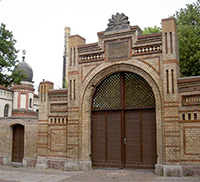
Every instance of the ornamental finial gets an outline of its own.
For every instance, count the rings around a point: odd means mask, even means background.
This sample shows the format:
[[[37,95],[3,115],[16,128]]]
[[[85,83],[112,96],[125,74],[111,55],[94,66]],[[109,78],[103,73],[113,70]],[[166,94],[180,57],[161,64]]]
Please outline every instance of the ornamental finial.
[[[109,32],[123,30],[127,29],[130,30],[130,26],[129,24],[130,22],[128,21],[128,17],[126,16],[122,13],[121,14],[117,13],[115,14],[117,15],[112,15],[112,17],[113,18],[109,19],[108,27],[105,31],[105,32]]]
[[[22,62],[25,62],[25,57],[26,51],[24,50],[21,52],[23,53]]]

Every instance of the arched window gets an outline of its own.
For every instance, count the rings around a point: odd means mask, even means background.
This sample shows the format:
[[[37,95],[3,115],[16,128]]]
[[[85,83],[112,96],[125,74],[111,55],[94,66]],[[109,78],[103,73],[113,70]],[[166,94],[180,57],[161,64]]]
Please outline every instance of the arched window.
[[[4,117],[8,117],[9,109],[9,105],[7,103],[4,107]]]
[[[37,109],[36,111],[37,113],[37,117],[39,113],[39,109]]]
[[[29,107],[32,108],[32,98],[30,98],[29,101]]]

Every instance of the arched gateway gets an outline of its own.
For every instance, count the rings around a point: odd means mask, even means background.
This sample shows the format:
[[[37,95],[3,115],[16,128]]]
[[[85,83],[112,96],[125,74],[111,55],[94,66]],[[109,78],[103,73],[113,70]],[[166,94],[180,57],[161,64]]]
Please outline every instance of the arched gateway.
[[[120,72],[111,75],[102,81],[97,88],[93,96],[91,109],[92,113],[92,118],[91,125],[92,131],[91,135],[92,145],[92,162],[93,166],[129,168],[154,168],[156,161],[156,130],[155,107],[155,98],[152,89],[146,80],[137,74],[128,72]]]
[[[90,170],[92,165],[97,166],[128,168],[155,168],[156,174],[173,175],[183,175],[184,165],[194,165],[198,164],[199,145],[197,141],[199,123],[198,104],[199,93],[198,88],[200,78],[180,78],[177,25],[174,18],[162,19],[162,32],[143,36],[141,29],[137,26],[130,26],[127,15],[117,13],[110,19],[106,30],[98,33],[98,42],[86,45],[86,40],[78,35],[70,35],[70,27],[65,27],[65,53],[63,63],[63,83],[67,82],[69,88],[64,91],[57,91],[51,90],[52,84],[44,81],[40,86],[40,93],[41,99],[40,106],[37,157],[37,167],[51,167],[56,163],[66,170]],[[66,117],[64,122],[62,117]]]
[[[155,168],[156,174],[167,176],[200,175],[200,131],[200,76],[180,78],[179,64],[178,34],[175,18],[162,19],[162,32],[147,35],[143,35],[139,26],[130,26],[127,15],[116,13],[109,21],[107,29],[98,33],[98,42],[86,45],[86,40],[79,35],[70,35],[70,27],[65,27],[65,47],[63,59],[63,86],[68,89],[53,89],[53,82],[45,81],[40,82],[39,99],[33,95],[32,80],[24,80],[23,87],[17,85],[13,86],[12,90],[2,87],[0,92],[2,105],[8,104],[13,107],[12,117],[0,117],[0,164],[8,165],[12,162],[22,162],[23,167],[30,166],[40,169],[53,168],[72,171],[84,170],[91,170],[91,166],[102,166],[126,168]],[[27,89],[31,92],[27,95],[26,110],[18,108],[17,99],[24,95]],[[34,109],[39,105],[39,121],[31,111],[31,105]],[[40,102],[32,105],[29,98],[35,99]],[[10,95],[12,91],[20,94]]]

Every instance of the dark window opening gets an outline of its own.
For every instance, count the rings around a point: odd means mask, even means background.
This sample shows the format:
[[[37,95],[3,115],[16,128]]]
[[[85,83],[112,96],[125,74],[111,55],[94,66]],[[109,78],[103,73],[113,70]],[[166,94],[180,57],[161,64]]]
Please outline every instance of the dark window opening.
[[[9,105],[7,103],[4,108],[4,117],[8,117],[9,109]]]
[[[182,114],[182,120],[185,120],[185,114]]]
[[[188,116],[188,120],[191,120],[191,114],[189,112]]]
[[[198,119],[197,118],[197,113],[194,113],[194,120]]]
[[[32,108],[32,98],[30,98],[29,101],[29,107]]]

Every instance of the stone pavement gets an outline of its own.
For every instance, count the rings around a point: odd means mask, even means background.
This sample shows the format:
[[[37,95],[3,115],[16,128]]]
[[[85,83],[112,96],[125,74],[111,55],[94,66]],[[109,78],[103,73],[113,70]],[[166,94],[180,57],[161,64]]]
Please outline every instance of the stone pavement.
[[[145,170],[112,169],[95,169],[91,171],[82,172],[84,171],[74,172],[60,171],[52,169],[44,170],[39,170],[31,168],[15,168],[7,166],[0,166],[0,182],[83,182],[126,182],[124,181],[131,182],[200,182],[200,177],[164,177],[156,176],[153,171]]]

